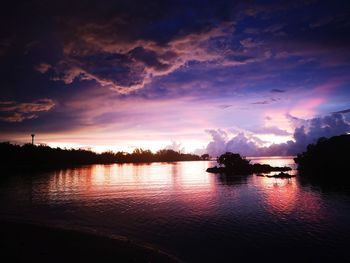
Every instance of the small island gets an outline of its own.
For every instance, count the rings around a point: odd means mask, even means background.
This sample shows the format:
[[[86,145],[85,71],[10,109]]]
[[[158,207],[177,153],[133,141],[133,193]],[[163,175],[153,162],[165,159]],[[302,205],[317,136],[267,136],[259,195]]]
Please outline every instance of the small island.
[[[206,170],[207,172],[212,173],[218,173],[222,174],[222,173],[230,175],[247,175],[255,173],[283,172],[293,170],[289,167],[274,167],[267,164],[250,164],[250,161],[236,153],[228,152],[218,157],[217,162],[220,166],[211,167]],[[292,177],[291,175],[284,173],[280,175],[286,178],[287,176]],[[274,176],[274,177],[278,177],[278,174]]]

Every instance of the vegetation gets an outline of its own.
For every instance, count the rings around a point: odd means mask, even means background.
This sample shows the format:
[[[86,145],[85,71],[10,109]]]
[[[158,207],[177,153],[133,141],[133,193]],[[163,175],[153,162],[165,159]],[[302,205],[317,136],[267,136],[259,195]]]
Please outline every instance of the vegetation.
[[[342,135],[329,138],[330,139],[320,138],[317,143],[308,145],[306,151],[298,155],[294,160],[298,164],[299,176],[310,179],[314,181],[332,183],[338,183],[350,185],[349,167],[350,159],[349,151],[350,147],[350,135]],[[335,179],[342,179],[339,181],[333,180]]]
[[[269,165],[265,164],[250,164],[250,160],[248,160],[236,153],[227,152],[216,159],[220,167],[215,166],[207,169],[207,172],[216,173],[234,174],[245,175],[255,173],[266,173],[276,171],[289,171],[292,169],[289,167],[273,167]]]
[[[217,160],[218,164],[219,164],[229,171],[234,171],[237,173],[245,173],[245,172],[250,170],[251,166],[250,164],[250,160],[248,160],[236,153],[226,152],[226,153],[220,156]]]
[[[8,143],[0,143],[0,153],[2,157],[0,163],[7,165],[34,166],[50,166],[75,165],[88,164],[125,163],[157,162],[188,161],[201,160],[201,157],[193,154],[186,154],[171,150],[166,149],[153,153],[149,150],[135,149],[132,153],[120,152],[104,152],[99,154],[89,150],[79,149],[68,149],[54,148],[44,145],[38,145],[26,144],[22,146]]]

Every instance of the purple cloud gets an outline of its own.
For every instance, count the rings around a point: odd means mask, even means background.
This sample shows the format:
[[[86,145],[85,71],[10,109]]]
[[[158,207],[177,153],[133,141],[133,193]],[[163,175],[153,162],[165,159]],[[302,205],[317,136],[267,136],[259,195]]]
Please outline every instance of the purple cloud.
[[[321,137],[325,137],[327,138],[343,134],[350,132],[350,122],[346,121],[342,114],[333,114],[327,116],[305,120],[303,125],[295,128],[293,135],[293,140],[285,142],[287,143],[275,144],[268,147],[260,147],[258,139],[256,137],[241,133],[240,133],[229,140],[227,133],[221,130],[213,130],[207,131],[212,135],[212,140],[207,147],[207,152],[212,156],[217,156],[227,151],[236,152],[248,156],[261,156],[284,155],[295,155],[305,150],[307,145],[316,142]]]

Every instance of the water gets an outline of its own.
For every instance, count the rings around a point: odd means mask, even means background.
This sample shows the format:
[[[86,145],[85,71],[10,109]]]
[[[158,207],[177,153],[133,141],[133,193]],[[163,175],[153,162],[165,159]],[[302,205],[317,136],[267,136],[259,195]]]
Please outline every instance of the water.
[[[350,196],[343,193],[323,192],[320,189],[300,184],[298,177],[290,179],[281,179],[251,176],[229,178],[205,172],[206,168],[215,165],[213,161],[168,163],[95,165],[36,174],[31,176],[15,175],[2,180],[0,184],[0,217],[86,230],[93,230],[106,235],[125,236],[138,242],[150,244],[168,252],[187,262],[217,262],[248,261],[295,262],[296,260],[304,262],[337,262],[350,260],[347,254],[347,245],[350,240]],[[279,166],[288,165],[295,168],[292,158],[260,158],[252,161]]]

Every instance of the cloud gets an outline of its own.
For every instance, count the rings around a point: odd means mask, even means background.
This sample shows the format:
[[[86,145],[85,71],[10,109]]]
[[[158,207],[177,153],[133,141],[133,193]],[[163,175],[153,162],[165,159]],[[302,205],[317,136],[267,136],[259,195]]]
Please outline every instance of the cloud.
[[[314,118],[306,121],[306,124],[295,130],[294,139],[298,142],[304,140],[308,143],[312,143],[316,139],[323,137],[329,137],[346,133],[350,131],[350,123],[345,120],[342,114],[331,114],[333,115],[328,115],[324,117]]]
[[[309,24],[310,28],[314,28],[324,26],[330,23],[334,18],[330,16],[327,16],[320,18],[317,20]]]
[[[27,119],[33,119],[38,117],[38,113],[50,111],[55,105],[54,101],[50,99],[42,99],[32,102],[22,103],[14,101],[0,101],[0,120],[7,122],[21,122]]]
[[[248,29],[246,23],[237,18],[237,14],[245,10],[250,14],[271,13],[280,10],[289,10],[293,14],[295,8],[304,4],[279,4],[259,5],[252,3],[247,6],[239,1],[223,1],[218,4],[214,1],[206,1],[200,4],[190,1],[186,4],[180,3],[163,3],[163,1],[152,1],[152,5],[144,6],[141,1],[124,1],[116,3],[104,3],[77,1],[72,5],[68,5],[66,0],[54,5],[55,15],[48,13],[49,17],[55,17],[51,23],[56,27],[52,28],[59,41],[59,52],[52,59],[40,60],[53,61],[51,69],[55,76],[49,75],[54,80],[69,84],[81,81],[91,81],[124,94],[128,94],[154,84],[156,79],[193,67],[198,64],[208,67],[215,67],[223,71],[231,67],[239,67],[274,59],[280,54],[285,54],[284,60],[295,54],[304,55],[304,41],[299,41],[304,35],[304,31],[293,32],[293,42],[287,37],[275,40],[263,34],[264,30],[273,33],[279,32],[283,25],[272,19],[259,22],[263,18],[258,16],[252,32],[261,32],[260,36],[248,37],[240,32],[242,27]],[[45,74],[49,69],[46,65],[39,64],[35,69]],[[223,77],[214,74],[211,79],[218,79]],[[292,24],[289,28],[300,29],[300,25],[296,26]],[[315,50],[311,42],[309,50]],[[323,48],[322,54],[327,52],[327,48]],[[39,5],[39,10],[45,6]],[[288,65],[294,63],[288,60]],[[313,57],[314,54],[305,54]],[[94,8],[94,4],[100,8]]]
[[[183,144],[173,141],[170,145],[168,145],[163,149],[175,150],[173,151],[181,152],[185,152],[185,148],[181,145]]]
[[[272,25],[271,25],[265,28],[264,31],[266,33],[277,33],[281,32],[281,29],[283,29],[285,25],[283,24],[274,24]]]
[[[333,114],[322,117],[304,120],[303,125],[296,127],[293,134],[293,142],[292,140],[279,144],[274,144],[268,147],[260,147],[261,143],[256,137],[241,133],[235,136],[230,139],[227,133],[222,130],[210,130],[206,131],[212,136],[212,139],[207,146],[207,152],[212,156],[218,156],[227,151],[236,152],[248,156],[261,156],[284,155],[295,155],[305,150],[307,145],[316,142],[321,137],[325,137],[327,138],[343,134],[350,132],[350,122],[346,121],[342,114]],[[276,129],[271,127],[272,131]]]
[[[269,47],[269,43],[250,38],[241,38],[234,35],[237,21],[234,22],[235,4],[228,4],[216,5],[208,3],[210,11],[207,15],[205,5],[199,13],[196,8],[190,18],[186,18],[186,12],[181,15],[181,22],[173,23],[168,21],[173,15],[180,16],[170,5],[160,5],[157,10],[165,9],[164,12],[168,17],[160,15],[150,8],[148,15],[139,14],[139,10],[132,5],[126,4],[113,9],[108,13],[111,17],[104,19],[98,18],[88,19],[84,16],[79,16],[75,18],[68,17],[62,24],[65,28],[63,38],[63,58],[52,66],[57,75],[52,80],[61,81],[67,84],[71,84],[75,81],[84,80],[94,81],[103,86],[125,94],[130,93],[143,88],[150,84],[157,78],[168,75],[186,67],[193,62],[220,68],[241,66],[266,60],[272,58],[273,54]],[[166,27],[165,29],[156,31],[157,25]],[[275,25],[270,30],[276,30],[282,25]],[[222,11],[222,7],[227,5],[231,8]],[[242,45],[239,47],[232,44],[238,41]],[[180,4],[179,8],[193,8],[191,5],[184,7]],[[198,16],[202,19],[193,19],[193,15]],[[220,10],[215,10],[220,6]]]
[[[257,146],[260,141],[258,138],[254,137],[249,138],[243,133],[239,133],[239,134],[232,138],[226,142],[226,151],[233,152],[239,152],[246,156],[252,156],[256,155],[257,152],[259,147]]]
[[[251,38],[246,38],[248,39],[244,39],[240,41],[240,43],[243,47],[247,49],[251,48],[255,48],[259,46],[261,44],[255,41]]]
[[[112,133],[124,131],[128,138],[140,138],[154,134],[154,140],[159,140],[159,133],[163,131],[163,146],[171,138],[177,140],[182,137],[183,129],[196,140],[200,131],[210,127],[228,127],[232,125],[245,128],[259,125],[265,115],[273,116],[270,124],[283,130],[287,122],[281,113],[286,112],[305,118],[333,110],[337,102],[344,106],[349,97],[348,78],[328,93],[315,89],[319,83],[345,78],[349,69],[349,17],[338,18],[337,14],[344,13],[345,4],[334,5],[326,2],[299,8],[295,1],[262,5],[237,1],[167,1],[155,0],[146,5],[141,0],[119,1],[69,1],[64,0],[51,2],[49,9],[44,2],[36,1],[26,4],[12,3],[13,9],[5,8],[7,24],[2,30],[0,44],[2,76],[0,80],[2,100],[21,102],[26,98],[53,98],[61,104],[47,116],[55,120],[47,122],[46,115],[35,121],[23,121],[20,126],[2,122],[1,130],[17,132],[34,127],[55,134],[87,131],[91,133]],[[2,119],[16,121],[38,117],[41,113],[10,113],[2,114]],[[310,28],[309,24],[329,14],[335,19],[325,26]],[[279,36],[263,31],[279,32],[278,23],[287,25],[283,28],[287,35]],[[253,17],[240,17],[241,10],[247,6],[252,7],[250,13]],[[292,130],[305,124],[305,119],[294,120]],[[281,101],[274,103],[269,97],[281,97]],[[166,102],[164,106],[156,105],[158,100]],[[302,19],[295,19],[299,14],[306,14]],[[73,102],[81,105],[75,109]],[[275,146],[275,152],[283,151]],[[263,104],[252,105],[252,101]],[[319,99],[311,102],[310,97]],[[44,75],[39,76],[35,69]],[[248,139],[257,142],[245,134]]]
[[[306,120],[296,117],[288,113],[286,114],[285,115],[285,116],[290,123],[294,129],[301,126],[304,126],[307,122]]]
[[[216,130],[205,130],[212,136],[212,140],[207,146],[207,152],[212,156],[218,156],[225,152],[229,151],[234,152],[238,152],[244,155],[252,156],[256,155],[258,147],[257,145],[261,143],[261,140],[256,137],[247,135],[242,132],[235,136],[230,139],[228,133],[223,130],[220,129]]]
[[[120,35],[112,34],[115,23],[101,25],[93,24],[85,25],[72,37],[66,41],[64,48],[64,57],[54,68],[57,74],[54,80],[61,80],[68,84],[72,83],[75,80],[94,80],[102,86],[107,86],[122,93],[127,93],[142,88],[147,84],[151,82],[153,78],[166,75],[178,69],[191,61],[203,62],[224,59],[224,54],[222,50],[216,50],[212,48],[211,44],[216,39],[230,35],[233,31],[233,27],[231,23],[223,23],[215,27],[198,32],[190,33],[173,37],[170,41],[165,44],[160,44],[153,40],[141,39],[136,40],[120,39]]]
[[[39,65],[35,66],[35,68],[34,69],[39,72],[43,74],[49,71],[52,67],[50,64],[44,63],[40,63]]]
[[[283,93],[287,91],[280,89],[279,89],[271,89],[270,91],[274,93]]]
[[[232,107],[232,105],[230,104],[220,104],[222,105],[218,105],[217,108],[224,109],[226,109]]]
[[[346,113],[350,113],[350,109],[347,109],[339,111],[335,112],[332,112],[336,114],[339,113],[345,114]]]
[[[207,146],[207,152],[212,156],[218,156],[226,151],[226,145],[228,138],[228,136],[226,132],[222,130],[218,129],[219,130],[206,130],[206,132],[210,134],[212,138],[212,140]]]
[[[270,101],[264,100],[265,101],[260,101],[254,102],[251,104],[260,105],[265,105],[270,103]]]
[[[268,126],[266,127],[259,127],[251,128],[248,130],[256,134],[271,134],[283,136],[287,136],[291,134],[288,131],[284,130],[281,129],[275,126]]]
[[[266,105],[272,103],[277,102],[281,100],[281,98],[269,98],[269,100],[265,100],[253,102],[250,104],[257,105]]]

